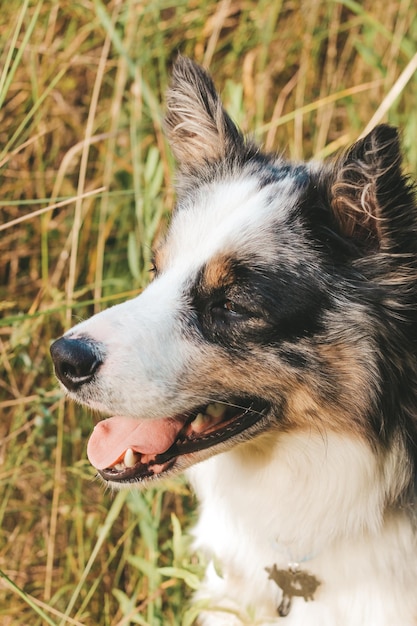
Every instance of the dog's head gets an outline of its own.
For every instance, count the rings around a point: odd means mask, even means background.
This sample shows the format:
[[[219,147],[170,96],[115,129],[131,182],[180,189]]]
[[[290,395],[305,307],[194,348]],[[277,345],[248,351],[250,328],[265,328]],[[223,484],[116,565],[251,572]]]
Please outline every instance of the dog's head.
[[[57,375],[73,399],[113,416],[98,423],[87,447],[90,460],[106,480],[115,484],[139,482],[178,470],[237,445],[257,445],[264,433],[310,430],[346,432],[375,446],[388,447],[404,426],[414,439],[413,413],[415,360],[412,345],[415,340],[415,285],[416,223],[412,191],[400,170],[401,162],[397,132],[388,126],[378,127],[337,160],[326,164],[294,164],[261,152],[253,143],[246,141],[222,107],[221,101],[206,71],[182,57],[176,62],[167,99],[166,132],[179,166],[178,201],[166,239],[154,254],[154,280],[139,297],[111,308],[77,325],[51,347]]]

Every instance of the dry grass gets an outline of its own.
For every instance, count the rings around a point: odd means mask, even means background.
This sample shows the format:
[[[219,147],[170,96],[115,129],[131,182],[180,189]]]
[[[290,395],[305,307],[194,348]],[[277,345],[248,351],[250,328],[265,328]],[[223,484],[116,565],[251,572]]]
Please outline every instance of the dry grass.
[[[48,351],[51,340],[82,317],[139,292],[147,282],[151,244],[173,206],[172,161],[161,131],[162,101],[171,63],[179,50],[210,66],[234,118],[272,149],[279,149],[294,159],[328,155],[356,138],[375,115],[402,127],[409,170],[417,171],[416,57],[417,13],[413,0],[371,0],[357,1],[225,0],[214,2],[191,0],[111,0],[9,0],[0,11],[0,369],[0,440],[0,622],[6,626],[57,624],[166,626],[191,623],[194,614],[185,611],[184,594],[198,583],[199,561],[187,555],[185,530],[192,519],[193,499],[182,479],[148,492],[123,492],[116,496],[103,491],[86,459],[86,442],[93,423],[87,411],[64,402],[54,379]]]

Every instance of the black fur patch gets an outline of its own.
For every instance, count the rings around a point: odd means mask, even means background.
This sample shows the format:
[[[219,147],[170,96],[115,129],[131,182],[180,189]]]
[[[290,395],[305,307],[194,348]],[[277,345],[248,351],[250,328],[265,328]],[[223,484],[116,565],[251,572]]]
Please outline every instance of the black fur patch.
[[[203,270],[191,294],[192,309],[196,311],[200,329],[205,339],[244,351],[248,343],[254,343],[258,345],[275,345],[284,341],[292,341],[306,336],[310,336],[322,330],[321,320],[323,311],[330,303],[326,293],[312,277],[309,268],[298,267],[292,271],[288,268],[279,266],[271,268],[247,264],[236,260],[233,263],[233,283],[213,290],[207,291],[201,278],[204,274]]]

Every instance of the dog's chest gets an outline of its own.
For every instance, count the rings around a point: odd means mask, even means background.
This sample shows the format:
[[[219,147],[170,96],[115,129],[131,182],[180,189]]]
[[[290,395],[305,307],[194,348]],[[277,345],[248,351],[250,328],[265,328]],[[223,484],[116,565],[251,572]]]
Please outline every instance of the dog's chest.
[[[295,510],[287,512],[287,516],[282,516],[283,490],[287,481],[285,466],[277,467],[277,462],[265,463],[260,454],[244,461],[235,455],[226,453],[192,468],[189,475],[201,503],[199,520],[194,530],[196,548],[201,549],[214,562],[208,568],[202,596],[208,595],[215,604],[232,608],[238,607],[242,615],[256,613],[256,619],[270,620],[278,617],[279,613],[291,615],[301,599],[303,603],[313,599],[320,581],[303,566],[299,568],[299,574],[294,575],[292,568],[296,560],[304,560],[302,554],[307,549],[303,541],[298,545],[298,530],[291,518],[298,514]],[[216,618],[207,617],[201,624],[217,624]],[[276,473],[281,474],[281,479],[277,484]]]
[[[302,478],[301,465],[288,463],[281,446],[281,456],[243,458],[229,453],[217,456],[193,468],[189,476],[201,503],[199,520],[194,531],[196,548],[203,550],[211,561],[199,597],[209,598],[213,606],[224,607],[241,615],[241,620],[221,621],[217,612],[204,614],[200,621],[203,626],[239,626],[244,623],[263,625],[278,622],[288,626],[299,626],[304,623],[314,626],[390,626],[395,623],[405,626],[415,626],[417,611],[414,589],[417,582],[416,566],[412,564],[406,544],[415,540],[408,520],[394,523],[380,536],[349,539],[347,502],[357,501],[353,474],[350,489],[339,482],[337,476],[320,475],[327,488],[323,490],[313,469]],[[342,528],[344,523],[348,538],[332,541],[332,530]],[[279,617],[286,594],[288,599],[286,617]],[[292,578],[290,570],[298,562],[299,579]],[[365,511],[358,508],[357,515],[367,516]],[[370,491],[365,500],[373,497]],[[300,441],[296,447],[300,454]]]

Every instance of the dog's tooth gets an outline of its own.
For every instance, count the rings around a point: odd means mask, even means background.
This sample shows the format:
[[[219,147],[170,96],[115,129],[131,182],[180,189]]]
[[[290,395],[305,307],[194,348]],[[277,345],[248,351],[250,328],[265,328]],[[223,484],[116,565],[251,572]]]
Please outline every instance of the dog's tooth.
[[[123,461],[125,466],[125,467],[129,468],[134,467],[138,459],[137,456],[134,451],[130,448],[128,448],[125,453]]]
[[[193,427],[198,427],[202,426],[206,423],[207,419],[206,415],[200,412],[197,415],[193,421]]]
[[[120,471],[125,469],[125,467],[124,463],[118,463],[113,466],[112,465],[112,469],[118,470]]]
[[[226,406],[222,404],[217,402],[216,402],[209,404],[206,408],[206,414],[216,419],[222,417],[225,411]]]
[[[198,433],[202,432],[206,429],[208,424],[210,423],[211,419],[209,416],[201,412],[199,412],[193,421],[191,427],[192,425],[192,431],[196,433]]]

